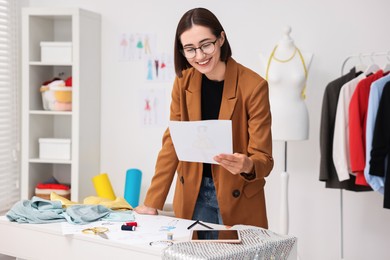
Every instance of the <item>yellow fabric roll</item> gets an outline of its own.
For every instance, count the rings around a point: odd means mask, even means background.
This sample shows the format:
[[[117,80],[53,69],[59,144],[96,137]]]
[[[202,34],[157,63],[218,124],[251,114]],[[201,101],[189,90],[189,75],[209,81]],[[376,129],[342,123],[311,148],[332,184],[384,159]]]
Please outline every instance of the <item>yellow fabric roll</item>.
[[[115,200],[117,198],[116,197],[111,184],[108,176],[107,173],[102,173],[98,175],[97,175],[92,178],[93,183],[98,197],[106,198],[111,200]]]

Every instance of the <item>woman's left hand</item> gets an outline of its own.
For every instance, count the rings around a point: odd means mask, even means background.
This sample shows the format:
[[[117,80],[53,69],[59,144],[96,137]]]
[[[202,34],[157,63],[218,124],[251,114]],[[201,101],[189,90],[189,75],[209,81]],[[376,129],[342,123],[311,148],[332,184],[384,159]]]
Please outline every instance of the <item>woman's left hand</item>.
[[[251,173],[253,170],[253,163],[252,159],[247,156],[243,154],[237,153],[233,153],[235,154],[220,154],[214,157],[213,159],[217,162],[223,167],[230,172],[235,175],[242,173]]]

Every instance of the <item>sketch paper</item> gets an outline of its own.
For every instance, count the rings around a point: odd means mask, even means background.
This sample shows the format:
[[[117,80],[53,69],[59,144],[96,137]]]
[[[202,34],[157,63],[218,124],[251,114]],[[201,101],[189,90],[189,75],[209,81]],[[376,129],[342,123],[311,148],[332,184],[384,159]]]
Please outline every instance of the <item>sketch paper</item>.
[[[178,157],[180,161],[199,162],[218,164],[213,158],[215,156],[222,153],[228,154],[232,154],[232,131],[231,120],[204,120],[200,121],[169,121],[169,128],[172,140]]]

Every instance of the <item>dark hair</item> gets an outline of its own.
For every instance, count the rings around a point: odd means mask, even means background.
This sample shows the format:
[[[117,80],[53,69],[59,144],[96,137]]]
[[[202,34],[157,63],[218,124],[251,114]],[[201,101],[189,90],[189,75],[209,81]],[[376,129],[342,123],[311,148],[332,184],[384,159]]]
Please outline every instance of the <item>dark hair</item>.
[[[181,52],[183,48],[180,38],[181,34],[186,31],[190,29],[194,25],[200,25],[211,29],[211,31],[216,37],[220,37],[222,32],[224,30],[222,26],[216,16],[210,11],[204,8],[195,8],[188,11],[183,15],[178,24],[176,31],[174,49],[174,54],[175,72],[178,77],[182,77],[182,71],[188,68],[192,67],[187,60],[182,54]],[[221,47],[221,53],[220,60],[226,62],[231,55],[232,57],[232,53],[230,45],[227,39],[226,32],[225,34],[225,39],[223,44]]]

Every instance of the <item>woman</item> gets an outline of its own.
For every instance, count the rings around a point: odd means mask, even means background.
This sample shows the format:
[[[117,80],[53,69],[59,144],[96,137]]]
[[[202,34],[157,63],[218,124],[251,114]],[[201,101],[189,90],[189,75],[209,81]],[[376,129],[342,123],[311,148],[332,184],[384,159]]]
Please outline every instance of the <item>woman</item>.
[[[233,154],[220,154],[213,157],[218,164],[208,164],[178,161],[168,128],[163,135],[163,145],[158,157],[154,175],[143,205],[136,208],[136,212],[142,214],[157,214],[157,209],[162,209],[176,171],[177,177],[173,206],[176,217],[227,225],[244,224],[268,228],[264,192],[265,178],[273,168],[271,129],[271,119],[268,96],[268,83],[254,72],[237,63],[231,56],[231,49],[224,30],[215,15],[205,8],[195,8],[185,13],[179,22],[176,32],[175,43],[175,68],[177,76],[173,85],[170,121],[190,121],[216,119],[232,120],[233,142]]]

